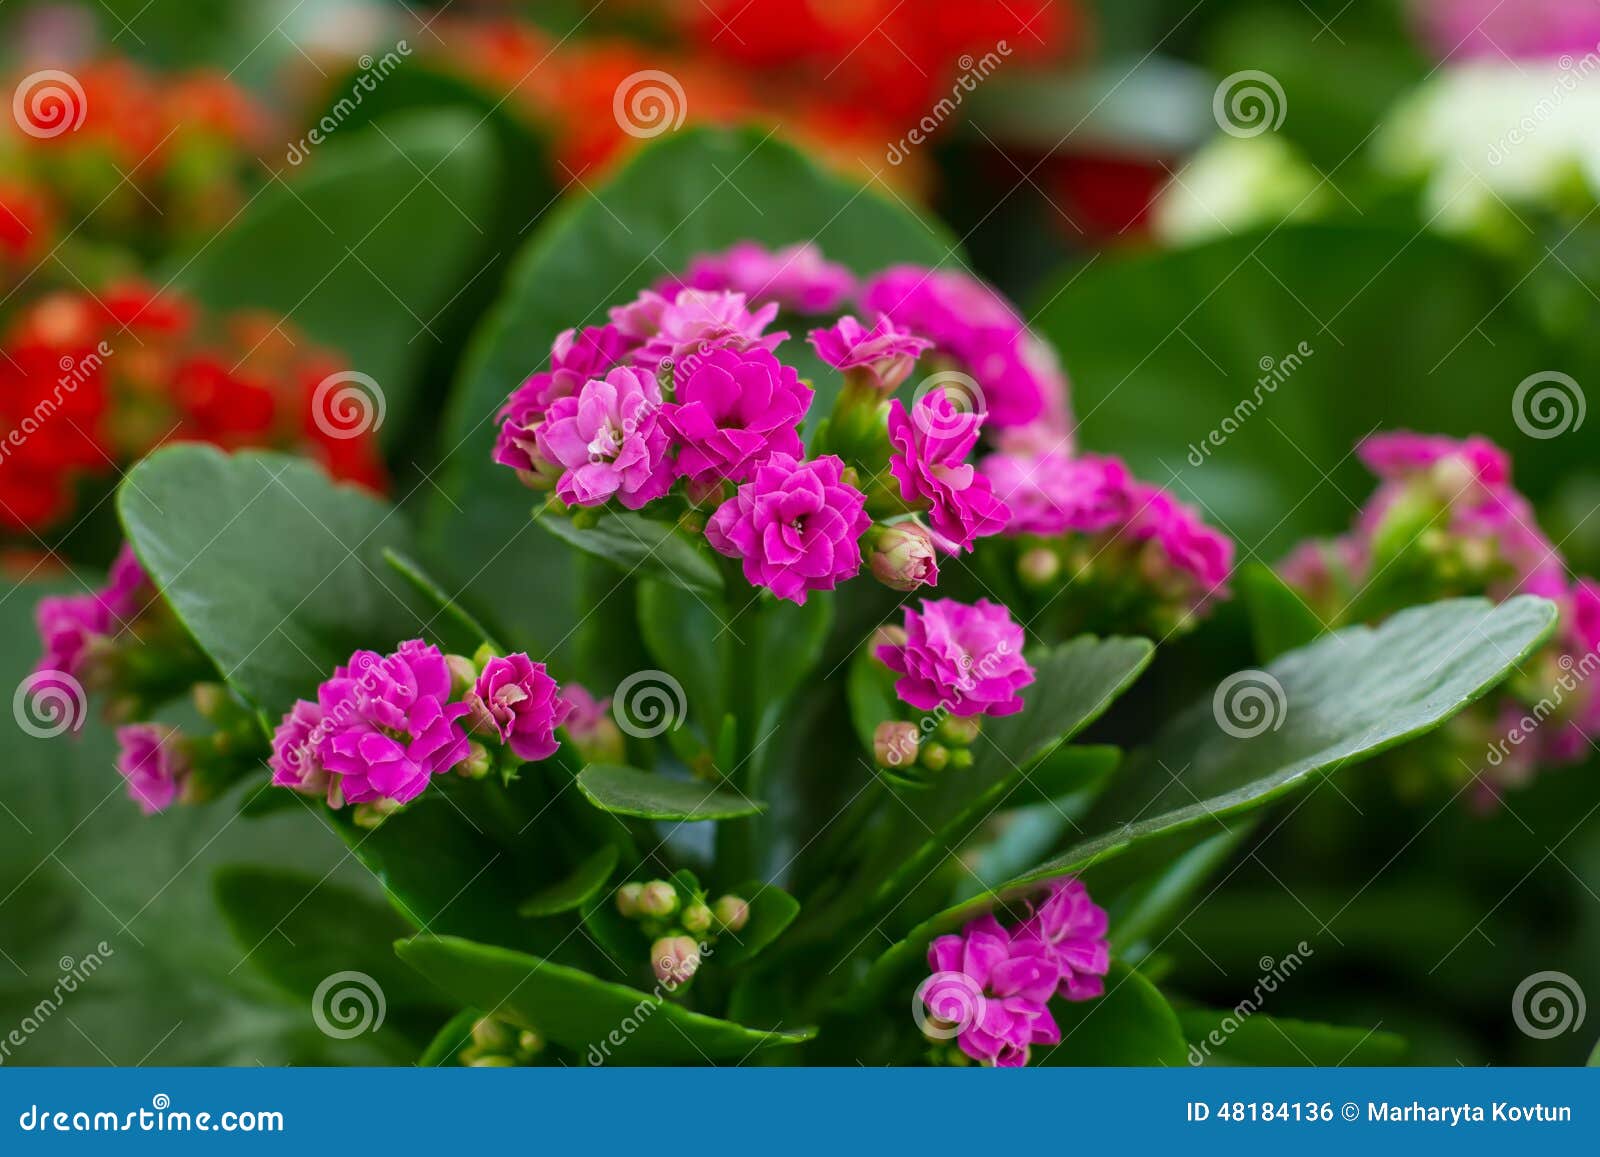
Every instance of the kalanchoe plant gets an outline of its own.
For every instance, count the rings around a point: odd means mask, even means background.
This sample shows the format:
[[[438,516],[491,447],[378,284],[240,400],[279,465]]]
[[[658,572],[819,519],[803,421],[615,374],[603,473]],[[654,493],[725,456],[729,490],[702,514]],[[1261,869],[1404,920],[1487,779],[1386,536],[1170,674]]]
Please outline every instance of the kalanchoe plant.
[[[1177,501],[1073,444],[1065,378],[1044,345],[999,295],[963,271],[839,266],[809,242],[773,249],[746,243],[709,255],[610,311],[608,324],[563,332],[499,409],[493,456],[503,486],[529,486],[550,559],[581,555],[593,588],[577,646],[542,650],[499,627],[468,585],[453,593],[430,577],[402,517],[378,500],[286,459],[188,446],[161,451],[133,471],[118,506],[135,551],[101,596],[42,616],[52,661],[125,702],[122,771],[146,811],[215,797],[237,778],[246,811],[279,803],[313,809],[375,874],[413,934],[393,949],[436,988],[423,1064],[738,1063],[760,1052],[787,1063],[1183,1063],[1184,1027],[1140,964],[1139,942],[1160,919],[1140,898],[1182,896],[1200,874],[1147,856],[1131,882],[1101,864],[1262,805],[1309,778],[1437,728],[1540,646],[1557,612],[1543,599],[1465,600],[1409,610],[1286,654],[1268,669],[1285,694],[1287,723],[1260,747],[1214,718],[1209,703],[1147,722],[1148,753],[1079,741],[1150,663],[1155,638],[1193,626],[1229,589],[1231,546]],[[995,817],[1040,804],[1073,821],[1075,838],[1020,856]],[[168,659],[160,691],[144,691],[122,655],[147,646]],[[234,927],[272,926],[235,885],[226,894]],[[162,713],[191,690],[204,723],[176,732]],[[258,503],[250,527],[230,522],[232,504]],[[129,585],[147,595],[124,633]],[[534,577],[516,598],[545,597]]]

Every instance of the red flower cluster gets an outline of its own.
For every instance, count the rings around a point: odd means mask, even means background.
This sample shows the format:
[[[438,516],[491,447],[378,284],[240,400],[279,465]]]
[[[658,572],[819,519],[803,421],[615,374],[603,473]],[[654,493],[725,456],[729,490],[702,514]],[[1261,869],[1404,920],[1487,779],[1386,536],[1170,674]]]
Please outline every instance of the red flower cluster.
[[[130,282],[97,294],[60,292],[40,298],[15,317],[0,344],[0,530],[39,532],[68,517],[80,481],[116,476],[121,465],[173,440],[205,440],[229,447],[268,447],[301,452],[321,462],[334,476],[380,490],[386,482],[374,437],[366,430],[353,437],[328,410],[330,392],[317,387],[344,367],[334,354],[314,346],[282,320],[249,312],[208,319],[184,297]]]
[[[8,235],[22,229],[34,236],[27,216],[7,212],[10,185],[20,183],[48,205],[49,214],[65,223],[78,223],[90,235],[125,243],[133,235],[166,239],[193,236],[226,223],[244,199],[245,178],[272,127],[269,117],[244,91],[219,74],[196,72],[168,76],[154,74],[127,60],[112,58],[72,67],[70,73],[50,70],[12,77],[6,88],[14,94],[14,116],[0,122],[0,255],[9,249]]]

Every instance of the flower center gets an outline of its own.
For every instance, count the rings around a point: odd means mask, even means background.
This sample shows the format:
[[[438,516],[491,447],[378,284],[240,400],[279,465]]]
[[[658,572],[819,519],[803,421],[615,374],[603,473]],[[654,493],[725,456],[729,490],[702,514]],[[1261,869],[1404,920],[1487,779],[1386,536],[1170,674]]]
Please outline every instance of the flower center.
[[[591,463],[598,463],[613,459],[619,451],[622,440],[621,433],[608,419],[596,433],[587,448]]]

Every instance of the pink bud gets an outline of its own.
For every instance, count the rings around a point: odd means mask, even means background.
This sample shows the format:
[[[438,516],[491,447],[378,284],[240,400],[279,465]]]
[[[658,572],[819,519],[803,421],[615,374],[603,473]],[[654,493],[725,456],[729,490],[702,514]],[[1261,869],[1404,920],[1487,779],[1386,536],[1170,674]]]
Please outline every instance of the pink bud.
[[[935,584],[938,580],[937,557],[931,536],[925,528],[913,521],[875,529],[869,534],[870,550],[869,565],[873,576],[889,588],[900,591],[911,591],[921,586]]]
[[[916,763],[920,734],[918,727],[913,723],[901,721],[885,721],[877,726],[873,738],[874,758],[879,766],[889,768],[906,767]]]
[[[700,966],[700,949],[696,941],[686,935],[659,938],[651,947],[652,966],[658,981],[675,986],[686,983],[691,979]]]

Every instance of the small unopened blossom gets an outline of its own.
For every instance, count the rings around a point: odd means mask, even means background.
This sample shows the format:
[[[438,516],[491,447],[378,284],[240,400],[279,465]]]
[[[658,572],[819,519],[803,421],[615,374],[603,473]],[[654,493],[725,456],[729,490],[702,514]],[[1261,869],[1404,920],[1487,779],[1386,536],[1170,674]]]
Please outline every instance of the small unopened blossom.
[[[119,749],[116,759],[116,769],[125,779],[129,796],[149,815],[165,810],[176,800],[189,778],[190,766],[182,733],[175,728],[153,723],[139,723],[118,728],[116,734]]]
[[[739,487],[737,495],[718,508],[706,526],[706,538],[719,553],[742,560],[745,578],[753,585],[769,588],[775,596],[804,605],[809,591],[830,590],[859,571],[862,561],[859,540],[872,522],[865,510],[865,495],[844,479],[844,463],[831,455],[803,462],[784,454],[776,454],[756,469],[751,481]]]
[[[637,898],[637,909],[643,915],[654,918],[664,918],[673,914],[678,908],[678,899],[676,891],[671,883],[661,880],[656,880],[645,883]]]
[[[619,913],[626,918],[633,918],[639,914],[639,902],[643,885],[636,882],[630,882],[619,887],[615,897],[615,904]]]
[[[700,946],[692,937],[679,935],[660,938],[651,945],[652,968],[658,981],[664,984],[679,985],[687,983],[697,972],[701,962]]]
[[[872,574],[880,582],[894,590],[905,592],[937,584],[939,577],[936,552],[932,536],[926,529],[914,521],[876,528],[869,534],[868,564]]]
[[[712,909],[702,902],[696,901],[686,906],[680,918],[683,928],[688,932],[695,935],[703,935],[711,929],[713,918]]]
[[[729,894],[718,898],[713,907],[713,913],[719,926],[726,931],[736,933],[744,928],[749,918],[750,904],[741,897]]]
[[[847,384],[887,398],[909,377],[917,360],[933,346],[932,342],[899,327],[886,315],[880,313],[870,330],[850,315],[842,316],[831,328],[812,330],[808,338],[823,363],[843,371]]]
[[[473,708],[468,722],[478,732],[493,735],[508,746],[516,757],[529,762],[547,759],[560,746],[554,732],[566,719],[572,708],[570,702],[561,697],[556,681],[547,674],[544,664],[534,662],[525,654],[489,657],[475,683],[469,702]]]
[[[1021,690],[1033,682],[1036,674],[1023,656],[1024,633],[1005,607],[983,599],[971,605],[949,599],[925,600],[921,612],[906,609],[904,644],[879,646],[875,654],[900,677],[895,684],[896,694],[905,702],[921,711],[945,710],[960,717],[1012,714],[1023,709]]]
[[[911,722],[890,720],[879,723],[874,731],[873,740],[874,759],[878,766],[886,768],[896,768],[909,767],[917,762],[921,733],[917,725]]]

